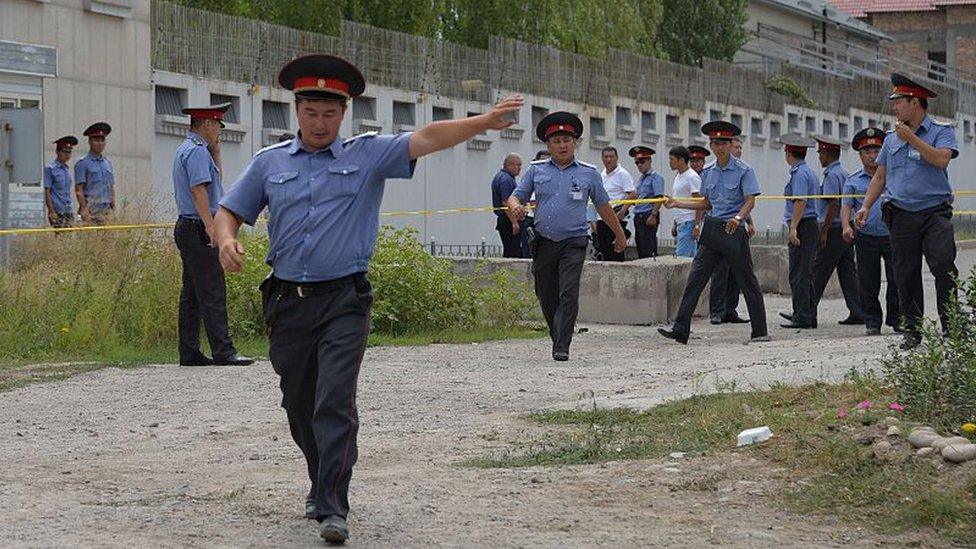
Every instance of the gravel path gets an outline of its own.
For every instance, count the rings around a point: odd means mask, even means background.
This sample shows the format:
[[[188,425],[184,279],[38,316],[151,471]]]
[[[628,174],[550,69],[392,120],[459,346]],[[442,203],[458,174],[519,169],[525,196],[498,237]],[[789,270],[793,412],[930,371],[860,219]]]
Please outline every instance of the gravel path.
[[[872,544],[894,540],[829,518],[794,516],[763,496],[784,473],[752,461],[747,452],[719,458],[617,462],[601,465],[507,470],[462,468],[457,461],[502,450],[535,428],[518,418],[532,409],[600,405],[643,406],[715,388],[717,380],[740,387],[840,379],[849,368],[873,364],[891,338],[865,338],[862,327],[845,329],[834,322],[843,316],[841,301],[824,302],[821,313],[822,330],[799,333],[778,328],[777,311],[790,309],[786,298],[766,296],[773,342],[746,346],[749,325],[714,327],[698,319],[690,345],[682,346],[659,337],[653,327],[592,326],[573,343],[573,361],[552,363],[547,340],[369,349],[360,379],[361,455],[352,484],[351,545],[360,546],[583,546],[724,545],[753,546]],[[252,367],[183,369],[169,364],[131,370],[106,369],[58,382],[38,384],[0,394],[0,546],[317,546],[317,529],[301,517],[307,484],[300,454],[289,436],[274,373],[266,362]],[[697,489],[711,479],[718,479],[711,489]]]

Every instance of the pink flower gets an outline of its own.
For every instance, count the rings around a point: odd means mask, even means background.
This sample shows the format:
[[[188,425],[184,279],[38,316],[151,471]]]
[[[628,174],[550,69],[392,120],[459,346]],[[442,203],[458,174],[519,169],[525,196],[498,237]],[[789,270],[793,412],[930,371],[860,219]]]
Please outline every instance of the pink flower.
[[[857,408],[862,410],[866,410],[871,408],[872,404],[872,402],[868,400],[864,400],[857,404]]]
[[[841,419],[845,418],[848,414],[848,413],[846,409],[840,408],[837,414],[837,419]]]
[[[897,402],[893,402],[887,407],[891,410],[897,411],[899,412],[903,412],[905,411],[905,407],[904,405]]]

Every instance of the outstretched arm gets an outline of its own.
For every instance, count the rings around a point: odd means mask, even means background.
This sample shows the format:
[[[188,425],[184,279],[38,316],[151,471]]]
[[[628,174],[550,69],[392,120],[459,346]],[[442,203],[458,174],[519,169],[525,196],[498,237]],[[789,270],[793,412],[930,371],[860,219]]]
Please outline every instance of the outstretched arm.
[[[510,126],[513,122],[504,116],[522,108],[524,99],[519,93],[508,97],[496,104],[489,112],[475,116],[461,119],[434,122],[416,131],[410,136],[409,155],[411,160],[448,148],[452,147],[489,129],[500,130]]]

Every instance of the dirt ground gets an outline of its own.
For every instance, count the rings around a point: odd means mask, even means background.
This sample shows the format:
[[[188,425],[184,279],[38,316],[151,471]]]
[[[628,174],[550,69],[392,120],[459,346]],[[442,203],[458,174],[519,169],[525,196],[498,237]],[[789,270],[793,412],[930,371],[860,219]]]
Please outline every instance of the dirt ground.
[[[788,482],[784,472],[753,460],[747,451],[723,457],[615,462],[599,465],[505,470],[466,468],[458,461],[502,451],[537,428],[519,418],[535,408],[590,406],[642,406],[715,389],[717,383],[735,382],[739,388],[842,378],[849,368],[874,364],[892,337],[864,338],[863,327],[845,328],[835,323],[846,314],[841,300],[822,303],[820,330],[802,332],[781,330],[776,312],[790,309],[787,298],[766,296],[772,343],[745,346],[749,325],[715,327],[696,319],[691,344],[682,346],[658,336],[654,327],[591,326],[574,340],[570,363],[551,362],[547,340],[505,341],[480,344],[368,349],[360,379],[360,459],[352,481],[351,546],[698,546],[717,544],[747,547],[901,544],[916,540],[873,532],[827,517],[799,516],[781,508],[767,494]],[[290,439],[274,373],[266,361],[247,368],[181,368],[166,364],[131,370],[105,369],[57,382],[36,384],[0,394],[0,546],[158,546],[163,547],[318,546],[315,524],[303,518],[303,500],[308,487],[301,455]]]

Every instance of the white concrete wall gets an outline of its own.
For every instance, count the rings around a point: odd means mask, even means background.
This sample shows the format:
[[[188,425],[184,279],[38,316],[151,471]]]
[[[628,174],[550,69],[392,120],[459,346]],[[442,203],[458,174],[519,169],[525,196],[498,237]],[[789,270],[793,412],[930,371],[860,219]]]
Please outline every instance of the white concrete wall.
[[[24,43],[51,46],[57,48],[58,74],[53,78],[43,78],[41,104],[44,121],[45,159],[54,158],[53,140],[65,134],[81,135],[85,128],[97,121],[107,121],[113,128],[106,151],[116,167],[117,192],[124,201],[143,195],[152,179],[150,164],[153,138],[151,113],[153,104],[150,83],[150,0],[130,0],[128,8],[117,0],[93,0],[94,11],[85,9],[85,3],[80,0],[1,0],[0,5],[0,39]],[[74,158],[79,158],[87,152],[87,144],[83,138]]]
[[[637,135],[630,139],[617,138],[613,110],[588,107],[551,99],[529,96],[521,113],[519,126],[525,130],[516,138],[505,137],[493,130],[483,137],[490,143],[488,150],[472,150],[463,144],[420,160],[412,180],[389,180],[382,210],[390,211],[490,206],[490,182],[508,152],[519,152],[526,162],[545,146],[535,140],[531,120],[531,107],[536,105],[555,110],[567,110],[579,113],[587,128],[578,150],[578,157],[601,167],[599,148],[593,148],[588,122],[591,115],[606,117],[607,140],[619,150],[622,165],[636,177],[637,172],[626,150],[640,142],[640,110],[656,112],[659,140],[645,143],[658,150],[653,166],[663,175],[669,190],[674,176],[667,164],[667,150],[676,144],[689,144],[689,136],[699,144],[704,142],[699,133],[688,134],[688,120],[707,121],[710,110],[719,110],[727,121],[732,114],[741,115],[745,141],[743,158],[756,169],[764,194],[781,195],[786,181],[787,168],[781,147],[770,138],[770,122],[779,121],[782,134],[788,131],[788,113],[797,113],[801,132],[807,117],[814,117],[816,134],[822,132],[824,119],[832,122],[832,135],[839,138],[839,123],[847,123],[847,140],[855,135],[854,116],[860,116],[866,125],[870,119],[893,123],[891,115],[856,111],[844,116],[791,106],[781,113],[768,113],[710,103],[704,112],[651,104],[637,104],[631,99],[615,98],[615,102],[630,108]],[[290,93],[281,90],[262,89],[248,97],[246,85],[222,83],[184,76],[156,72],[156,83],[186,88],[191,103],[208,103],[210,93],[238,94],[242,106],[255,102],[255,116],[251,118],[249,108],[242,108],[242,125],[230,129],[244,133],[240,143],[226,142],[222,147],[228,189],[253,152],[261,148],[260,99],[291,101]],[[433,237],[441,244],[476,244],[483,238],[493,244],[498,242],[492,213],[466,213],[460,214],[384,218],[382,222],[397,226],[411,225],[418,228],[424,242]],[[392,105],[394,101],[417,101],[416,120],[419,127],[431,120],[433,106],[452,108],[456,118],[485,109],[487,105],[384,88],[369,85],[366,95],[376,98],[376,117],[381,123],[383,132],[393,132]],[[154,144],[154,188],[164,216],[172,216],[171,157],[181,138],[156,133]],[[976,147],[971,137],[965,140],[961,121],[957,130],[962,155],[951,163],[950,171],[956,189],[976,190]],[[755,216],[759,229],[778,231],[782,223],[783,201],[759,201]],[[841,160],[850,172],[859,168],[856,153],[845,147]],[[665,116],[670,114],[679,118],[679,135],[666,135]],[[357,133],[350,107],[342,128],[342,135],[349,136]],[[959,197],[957,209],[976,210],[976,197]],[[752,134],[752,118],[761,119],[761,134]],[[812,151],[807,158],[819,173],[819,166]],[[664,212],[664,227],[671,227],[671,214]],[[292,130],[298,126],[291,113]]]

